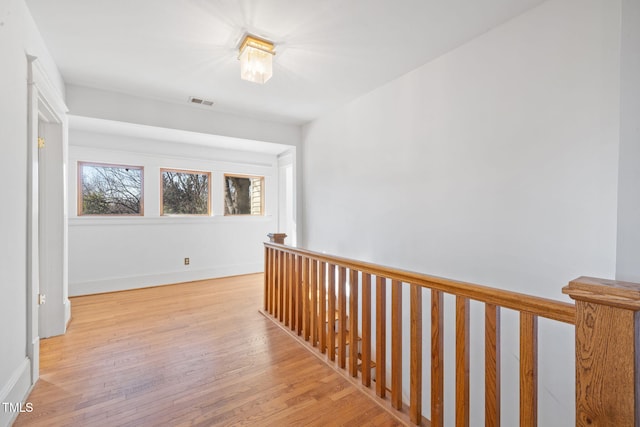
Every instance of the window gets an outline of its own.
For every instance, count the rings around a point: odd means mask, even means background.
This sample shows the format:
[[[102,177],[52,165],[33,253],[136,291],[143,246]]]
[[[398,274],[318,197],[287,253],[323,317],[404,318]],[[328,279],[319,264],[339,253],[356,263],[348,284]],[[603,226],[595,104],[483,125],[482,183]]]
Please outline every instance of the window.
[[[264,199],[263,195],[264,177],[225,175],[225,215],[263,215]]]
[[[78,162],[78,215],[143,215],[143,167],[80,162]]]
[[[161,203],[161,215],[210,215],[210,172],[202,172],[165,169],[161,169],[162,188]]]

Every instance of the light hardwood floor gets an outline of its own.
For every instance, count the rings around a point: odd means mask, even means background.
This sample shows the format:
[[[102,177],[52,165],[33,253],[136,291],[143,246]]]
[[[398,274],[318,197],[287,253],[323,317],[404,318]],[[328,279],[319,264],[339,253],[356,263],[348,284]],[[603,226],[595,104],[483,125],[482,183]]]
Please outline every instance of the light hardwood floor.
[[[398,425],[398,421],[341,376],[258,312],[262,302],[262,274],[197,282],[107,294],[72,298],[72,321],[66,335],[41,341],[41,377],[27,401],[33,404],[34,412],[20,414],[14,426],[176,426],[255,425],[263,426]]]

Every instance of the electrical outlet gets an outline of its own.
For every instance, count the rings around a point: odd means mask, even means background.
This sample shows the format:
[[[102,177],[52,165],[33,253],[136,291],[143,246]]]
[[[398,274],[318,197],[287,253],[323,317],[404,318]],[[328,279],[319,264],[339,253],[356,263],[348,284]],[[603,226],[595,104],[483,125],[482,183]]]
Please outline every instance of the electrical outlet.
[[[184,265],[190,265],[190,259],[189,257],[185,257],[184,260]]]

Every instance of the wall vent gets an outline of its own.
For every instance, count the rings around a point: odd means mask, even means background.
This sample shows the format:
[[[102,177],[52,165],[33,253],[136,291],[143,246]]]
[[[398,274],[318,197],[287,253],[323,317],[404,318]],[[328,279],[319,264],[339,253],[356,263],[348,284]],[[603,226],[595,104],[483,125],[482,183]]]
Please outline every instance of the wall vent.
[[[213,101],[207,100],[200,98],[194,97],[190,97],[189,100],[190,103],[206,106],[211,106],[215,103]]]

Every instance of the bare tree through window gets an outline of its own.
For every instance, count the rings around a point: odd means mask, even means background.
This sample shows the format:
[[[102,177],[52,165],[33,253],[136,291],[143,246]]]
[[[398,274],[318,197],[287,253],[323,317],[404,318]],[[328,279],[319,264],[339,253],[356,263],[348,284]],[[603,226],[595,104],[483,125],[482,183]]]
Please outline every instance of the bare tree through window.
[[[263,177],[255,177],[241,176],[225,175],[225,215],[263,215]]]
[[[200,172],[176,170],[162,169],[161,173],[162,177],[162,215],[210,215],[210,172]]]
[[[136,166],[113,165],[79,162],[78,167],[79,186],[81,190],[79,192],[78,215],[143,215],[143,168]]]

